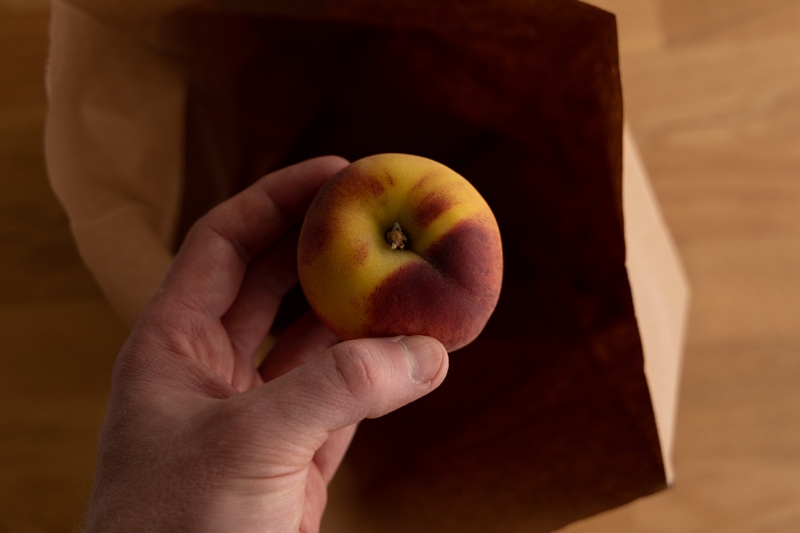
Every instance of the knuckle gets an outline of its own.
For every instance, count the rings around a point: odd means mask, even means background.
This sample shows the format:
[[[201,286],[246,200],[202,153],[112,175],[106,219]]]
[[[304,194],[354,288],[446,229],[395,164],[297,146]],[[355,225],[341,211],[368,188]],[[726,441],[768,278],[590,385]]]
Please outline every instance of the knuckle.
[[[356,398],[370,397],[374,391],[379,388],[381,380],[381,372],[374,353],[368,347],[358,343],[340,343],[332,348],[335,377],[337,384],[347,390],[349,394]]]

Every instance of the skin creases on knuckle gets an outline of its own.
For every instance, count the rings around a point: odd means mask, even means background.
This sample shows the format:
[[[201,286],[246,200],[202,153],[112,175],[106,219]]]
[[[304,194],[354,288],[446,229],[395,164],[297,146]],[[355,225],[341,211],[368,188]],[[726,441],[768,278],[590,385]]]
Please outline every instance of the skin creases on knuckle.
[[[383,368],[375,354],[366,345],[355,343],[340,343],[332,348],[333,368],[335,372],[335,380],[348,391],[350,395],[359,400],[370,398],[380,389],[383,381]]]

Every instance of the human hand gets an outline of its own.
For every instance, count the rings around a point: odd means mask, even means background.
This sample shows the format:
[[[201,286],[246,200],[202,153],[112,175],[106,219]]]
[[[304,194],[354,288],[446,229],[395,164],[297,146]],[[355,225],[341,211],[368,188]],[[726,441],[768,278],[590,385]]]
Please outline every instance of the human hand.
[[[296,282],[296,229],[317,189],[347,162],[339,158],[316,158],[273,173],[209,212],[193,226],[163,283],[142,314],[121,351],[115,365],[109,406],[100,439],[97,474],[84,530],[89,531],[318,532],[328,487],[360,420],[381,416],[425,395],[443,382],[449,359],[441,344],[425,336],[340,342],[309,313],[279,337],[265,362],[257,369],[253,357],[268,332],[283,296]]]

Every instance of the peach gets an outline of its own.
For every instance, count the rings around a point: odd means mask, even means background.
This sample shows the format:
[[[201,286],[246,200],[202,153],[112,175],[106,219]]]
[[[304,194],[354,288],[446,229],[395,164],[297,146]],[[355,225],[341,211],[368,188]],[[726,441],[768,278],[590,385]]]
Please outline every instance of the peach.
[[[381,154],[367,157],[351,163],[324,184],[308,209],[299,238],[298,261],[299,279],[309,304],[320,320],[342,339],[420,334],[437,338],[451,352],[473,341],[483,329],[497,303],[502,283],[503,257],[499,228],[490,207],[470,182],[446,166],[427,158],[403,154]]]

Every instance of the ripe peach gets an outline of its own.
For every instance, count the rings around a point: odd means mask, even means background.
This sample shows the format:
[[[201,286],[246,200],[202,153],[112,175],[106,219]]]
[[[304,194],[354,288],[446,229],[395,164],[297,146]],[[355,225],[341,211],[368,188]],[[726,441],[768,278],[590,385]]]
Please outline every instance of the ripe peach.
[[[298,256],[299,280],[310,305],[322,322],[343,339],[420,334],[435,337],[450,351],[463,347],[478,336],[495,308],[502,283],[503,257],[499,228],[489,205],[466,179],[442,164],[422,157],[402,154],[379,154],[355,161],[331,178],[320,190],[308,210],[300,234]]]

